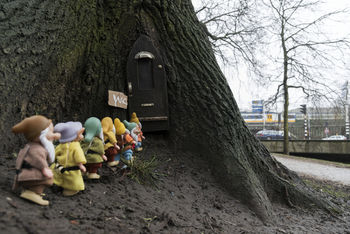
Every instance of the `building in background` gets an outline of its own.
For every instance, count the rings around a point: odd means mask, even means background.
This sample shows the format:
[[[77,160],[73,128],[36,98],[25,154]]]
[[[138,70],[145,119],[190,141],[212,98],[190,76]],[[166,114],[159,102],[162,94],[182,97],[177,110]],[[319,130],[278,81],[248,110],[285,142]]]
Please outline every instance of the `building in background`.
[[[308,132],[311,140],[316,140],[333,135],[346,135],[345,122],[345,112],[344,108],[340,107],[317,108],[313,107],[308,107],[307,111],[308,125]],[[242,111],[241,114],[251,132],[254,134],[259,131],[265,129],[283,131],[283,112],[267,112],[263,111]],[[289,132],[294,135],[297,139],[304,140],[305,128],[305,119],[304,114],[300,112],[300,109],[291,109],[288,116],[289,128]]]

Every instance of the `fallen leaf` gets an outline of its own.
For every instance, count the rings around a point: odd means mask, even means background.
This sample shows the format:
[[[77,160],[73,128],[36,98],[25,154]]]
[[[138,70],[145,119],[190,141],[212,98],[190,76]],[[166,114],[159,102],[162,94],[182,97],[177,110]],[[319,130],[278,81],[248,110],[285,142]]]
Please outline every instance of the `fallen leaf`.
[[[78,225],[80,223],[76,220],[71,220],[70,223],[74,225]]]

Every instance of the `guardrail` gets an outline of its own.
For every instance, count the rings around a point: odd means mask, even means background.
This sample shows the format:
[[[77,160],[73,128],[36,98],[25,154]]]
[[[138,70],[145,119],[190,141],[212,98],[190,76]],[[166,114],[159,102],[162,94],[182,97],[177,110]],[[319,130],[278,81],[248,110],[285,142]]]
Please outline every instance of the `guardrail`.
[[[333,154],[337,154],[350,155],[350,140],[343,141],[337,140],[338,141],[318,140],[289,140],[289,153],[310,153]],[[279,153],[283,153],[283,140],[260,140],[270,152]]]

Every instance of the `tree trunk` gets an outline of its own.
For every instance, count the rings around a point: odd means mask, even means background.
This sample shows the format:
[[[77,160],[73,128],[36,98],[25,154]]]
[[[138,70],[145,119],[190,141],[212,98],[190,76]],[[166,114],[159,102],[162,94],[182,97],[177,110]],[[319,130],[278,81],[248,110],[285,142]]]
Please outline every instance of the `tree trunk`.
[[[285,154],[289,154],[289,124],[288,120],[289,106],[289,99],[288,78],[288,56],[285,43],[284,33],[281,33],[282,46],[283,50],[283,57],[284,61],[283,68],[283,93],[284,99],[283,124],[284,128],[283,129],[284,133],[283,152]]]
[[[326,202],[316,199],[312,193],[296,175],[274,160],[262,144],[250,133],[245,124],[225,78],[220,70],[205,32],[205,26],[198,21],[190,0],[75,0],[46,1],[6,0],[0,11],[1,45],[0,73],[2,92],[1,98],[0,127],[2,142],[2,150],[8,152],[18,148],[20,141],[10,133],[10,128],[22,118],[35,114],[43,114],[57,121],[79,120],[83,122],[88,117],[93,116],[102,117],[106,116],[126,118],[126,112],[107,106],[107,89],[126,92],[126,65],[128,54],[135,40],[142,34],[148,35],[163,57],[168,80],[170,122],[169,141],[178,149],[191,150],[208,159],[218,180],[237,198],[244,202],[263,219],[267,220],[273,216],[271,201],[308,205],[316,204],[324,207]]]

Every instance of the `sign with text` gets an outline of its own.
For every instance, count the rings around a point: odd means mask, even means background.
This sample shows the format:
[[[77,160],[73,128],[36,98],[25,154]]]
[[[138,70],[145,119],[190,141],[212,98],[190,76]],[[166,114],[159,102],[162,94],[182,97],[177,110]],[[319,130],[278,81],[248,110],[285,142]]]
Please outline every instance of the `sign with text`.
[[[263,109],[264,101],[262,100],[253,100],[252,103],[252,112],[255,113],[263,113],[263,111],[264,107]]]
[[[263,102],[265,101],[261,100],[253,100],[252,103],[252,105],[263,105]]]
[[[108,90],[108,105],[125,109],[127,109],[128,101],[128,97],[123,93],[110,90]]]

